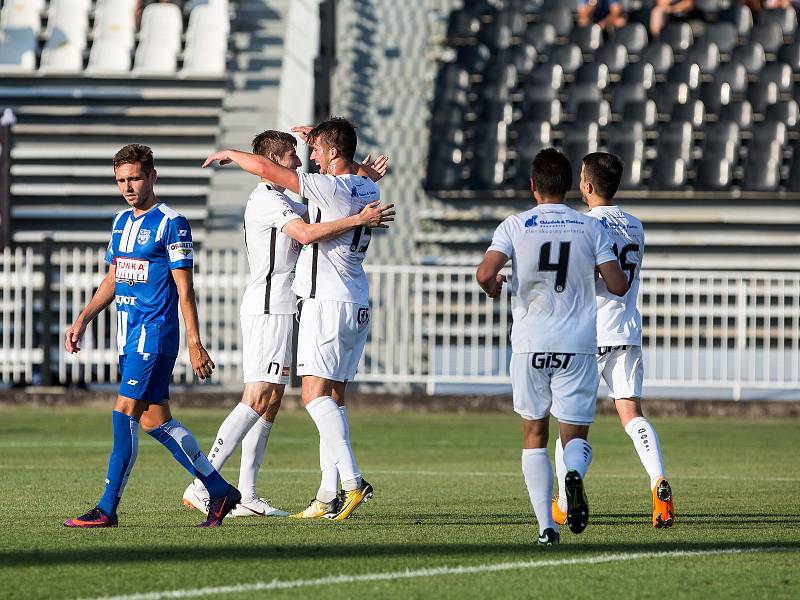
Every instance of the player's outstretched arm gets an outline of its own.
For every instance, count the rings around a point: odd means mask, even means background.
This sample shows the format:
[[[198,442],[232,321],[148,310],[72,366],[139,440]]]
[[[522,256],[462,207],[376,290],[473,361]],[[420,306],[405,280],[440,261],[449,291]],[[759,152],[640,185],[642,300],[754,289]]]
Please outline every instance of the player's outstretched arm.
[[[67,330],[65,334],[65,348],[68,353],[77,353],[80,349],[80,341],[84,333],[86,328],[96,316],[114,301],[115,297],[115,266],[110,264],[106,275],[90,301],[81,312],[76,320]]]
[[[367,155],[361,163],[357,163],[358,169],[356,174],[360,176],[366,176],[376,182],[383,178],[388,173],[389,159],[387,155],[381,154],[374,160],[371,159],[371,155]]]
[[[618,296],[623,296],[628,290],[629,286],[628,281],[617,260],[612,260],[599,265],[598,269],[609,292]]]
[[[201,380],[210,377],[215,366],[201,342],[199,330],[199,322],[193,283],[192,268],[178,268],[171,271],[177,290],[185,324],[188,349],[193,371]]]
[[[203,164],[203,169],[211,166],[218,160],[221,166],[233,162],[246,171],[299,194],[300,190],[299,178],[296,171],[282,166],[266,157],[249,153],[228,149],[224,149],[210,155]]]
[[[508,261],[509,257],[503,253],[495,250],[490,250],[486,252],[483,260],[479,266],[476,273],[476,279],[479,285],[489,297],[494,299],[500,294],[503,284],[506,280],[505,276],[499,273]]]
[[[378,200],[365,206],[360,213],[329,222],[308,224],[301,218],[292,219],[284,225],[281,231],[304,245],[336,237],[347,231],[360,227],[375,228],[389,228],[388,223],[394,221],[394,205],[390,204],[381,206]]]

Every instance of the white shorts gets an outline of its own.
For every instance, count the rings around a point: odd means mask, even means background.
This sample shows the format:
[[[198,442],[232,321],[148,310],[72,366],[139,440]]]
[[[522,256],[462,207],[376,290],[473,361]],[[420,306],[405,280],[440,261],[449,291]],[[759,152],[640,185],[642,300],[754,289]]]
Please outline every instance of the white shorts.
[[[609,390],[609,396],[613,399],[641,398],[643,383],[643,363],[641,347],[632,345],[622,346],[598,347],[597,364],[599,373]]]
[[[536,420],[544,418],[551,414],[561,422],[582,425],[594,422],[599,377],[595,357],[589,354],[536,352],[530,353],[512,354],[510,366],[514,409],[523,419]]]
[[[369,330],[370,307],[352,303],[315,299],[305,299],[302,303],[298,339],[297,362],[297,374],[315,376],[338,382],[350,381],[355,377],[360,360],[364,350]]]
[[[243,365],[244,383],[263,382],[288,385],[292,359],[292,338],[294,314],[263,314],[261,315],[242,315],[241,320],[243,339]]]

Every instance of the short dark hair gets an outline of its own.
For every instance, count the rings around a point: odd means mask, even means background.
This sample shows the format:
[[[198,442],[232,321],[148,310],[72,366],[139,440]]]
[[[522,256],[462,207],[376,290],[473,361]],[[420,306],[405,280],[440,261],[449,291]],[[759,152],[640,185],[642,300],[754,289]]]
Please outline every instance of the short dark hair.
[[[594,187],[598,196],[606,200],[611,200],[617,192],[621,181],[624,168],[624,164],[620,158],[614,154],[603,152],[595,152],[586,155],[583,159],[584,176]]]
[[[153,153],[150,147],[140,144],[129,144],[120,149],[113,157],[113,167],[115,169],[124,164],[140,164],[143,171],[148,174],[154,171]]]
[[[538,153],[532,161],[531,176],[535,181],[538,192],[543,196],[564,198],[572,186],[572,169],[568,158],[562,153],[554,148],[546,148]]]
[[[267,130],[253,137],[252,144],[253,153],[259,155],[267,157],[273,155],[280,157],[296,147],[297,140],[290,134],[285,132],[273,130]]]
[[[313,128],[308,137],[309,143],[312,143],[318,139],[330,146],[336,148],[343,156],[347,160],[351,161],[354,159],[357,143],[356,127],[353,123],[342,117],[332,117]]]

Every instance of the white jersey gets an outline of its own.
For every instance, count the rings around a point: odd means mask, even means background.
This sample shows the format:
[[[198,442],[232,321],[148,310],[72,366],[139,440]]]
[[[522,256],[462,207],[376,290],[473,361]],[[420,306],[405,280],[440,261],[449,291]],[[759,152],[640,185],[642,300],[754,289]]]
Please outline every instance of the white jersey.
[[[370,242],[371,232],[370,228],[360,227],[331,239],[317,242],[303,248],[298,261],[296,277],[292,288],[299,297],[353,303],[367,306],[369,302],[368,281],[362,265]],[[306,173],[300,173],[300,195],[309,201],[309,216],[312,223],[327,222],[347,217],[358,213],[368,204],[380,199],[379,187],[368,177],[347,174],[337,176]]]
[[[499,251],[512,259],[513,276],[511,285],[513,324],[511,335],[513,353],[556,352],[596,354],[596,332],[595,271],[597,265],[615,260],[610,239],[598,221],[561,204],[543,204],[523,213],[511,216],[501,223],[496,230],[489,250]]]
[[[250,279],[243,296],[240,309],[240,315],[281,314],[294,314],[296,310],[296,298],[291,289],[295,268],[301,245],[281,231],[285,224],[305,213],[308,209],[304,204],[296,202],[262,181],[251,194],[246,207],[244,221],[245,241],[250,273]]]
[[[644,251],[644,230],[641,222],[630,214],[623,211],[618,206],[597,206],[587,213],[598,220],[605,229],[612,241],[614,253],[618,258],[622,269],[628,278],[629,290],[624,296],[620,297],[610,293],[602,279],[596,281],[597,320],[598,346],[641,345],[642,333],[641,317],[637,304],[641,267]]]

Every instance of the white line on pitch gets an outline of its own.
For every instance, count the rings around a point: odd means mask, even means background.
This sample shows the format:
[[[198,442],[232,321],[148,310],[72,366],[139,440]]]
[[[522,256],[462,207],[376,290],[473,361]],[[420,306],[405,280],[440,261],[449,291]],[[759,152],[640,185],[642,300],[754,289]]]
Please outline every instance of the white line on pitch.
[[[193,598],[226,594],[238,594],[340,584],[434,577],[446,575],[463,575],[577,565],[588,565],[658,558],[676,558],[748,554],[768,552],[795,552],[799,550],[777,547],[767,548],[739,548],[710,550],[624,553],[605,554],[582,558],[510,562],[469,566],[447,566],[400,571],[371,573],[356,575],[336,575],[313,579],[283,580],[275,579],[269,582],[257,582],[223,586],[150,592],[99,598],[94,600],[155,600]]]

